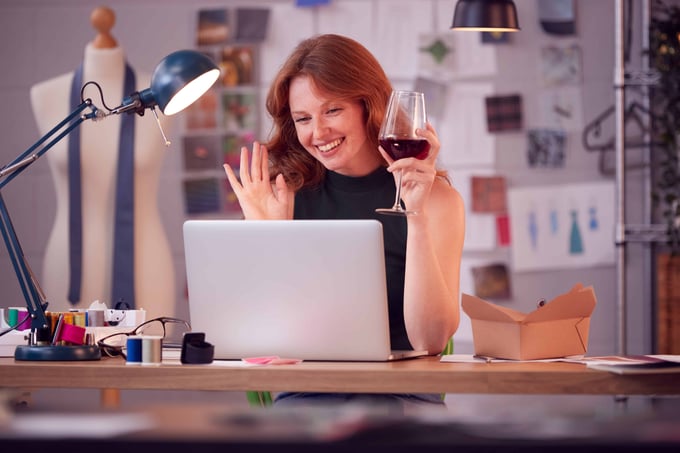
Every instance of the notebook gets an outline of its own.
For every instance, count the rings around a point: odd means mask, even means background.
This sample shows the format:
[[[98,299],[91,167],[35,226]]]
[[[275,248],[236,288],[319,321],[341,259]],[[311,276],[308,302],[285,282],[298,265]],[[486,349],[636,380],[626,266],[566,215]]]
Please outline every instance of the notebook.
[[[190,317],[193,331],[206,332],[206,341],[215,345],[215,359],[237,359],[270,356],[308,360],[339,361],[385,361],[426,355],[425,351],[390,351],[390,344],[382,226],[377,220],[310,220],[276,221],[220,220],[188,220],[183,229]]]

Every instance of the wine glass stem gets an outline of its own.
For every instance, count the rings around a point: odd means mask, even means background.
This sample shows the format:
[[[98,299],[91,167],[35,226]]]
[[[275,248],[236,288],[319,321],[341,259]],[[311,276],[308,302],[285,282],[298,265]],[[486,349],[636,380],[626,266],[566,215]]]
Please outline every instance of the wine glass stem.
[[[402,180],[402,171],[398,169],[397,178],[396,189],[395,200],[393,208],[395,210],[401,210],[402,208],[400,202],[400,196]]]

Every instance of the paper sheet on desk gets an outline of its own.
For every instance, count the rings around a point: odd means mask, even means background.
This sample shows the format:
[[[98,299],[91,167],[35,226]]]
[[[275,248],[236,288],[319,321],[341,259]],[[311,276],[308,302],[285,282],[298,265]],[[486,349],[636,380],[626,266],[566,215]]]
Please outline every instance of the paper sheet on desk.
[[[241,360],[215,360],[208,364],[202,364],[199,366],[226,367],[248,367],[263,366],[261,365],[248,363]],[[162,363],[170,365],[181,365],[180,358],[181,353],[180,349],[169,348],[164,348],[162,352]]]
[[[526,360],[503,359],[469,354],[452,354],[440,356],[440,362],[467,363],[491,363],[512,362],[519,363],[542,362],[565,362],[582,363],[583,357],[579,356],[559,358],[544,359]]]

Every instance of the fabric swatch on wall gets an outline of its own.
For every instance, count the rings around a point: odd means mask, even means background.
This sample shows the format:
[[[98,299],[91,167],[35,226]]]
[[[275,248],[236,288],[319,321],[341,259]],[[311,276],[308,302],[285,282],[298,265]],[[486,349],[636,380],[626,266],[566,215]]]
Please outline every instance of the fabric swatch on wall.
[[[522,97],[518,94],[513,95],[495,96],[486,97],[485,100],[487,123],[488,132],[511,131],[521,130],[522,126]]]
[[[472,212],[483,213],[503,213],[507,211],[506,198],[506,182],[504,177],[500,176],[472,176],[471,180],[472,202]]]

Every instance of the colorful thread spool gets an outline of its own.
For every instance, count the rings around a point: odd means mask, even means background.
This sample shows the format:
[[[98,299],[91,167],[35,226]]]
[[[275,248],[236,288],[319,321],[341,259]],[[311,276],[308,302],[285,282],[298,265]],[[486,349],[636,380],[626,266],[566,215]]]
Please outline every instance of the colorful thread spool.
[[[142,365],[160,365],[162,360],[162,336],[142,336]]]
[[[128,336],[126,343],[126,348],[127,364],[141,364],[143,359],[142,358],[142,336]]]

